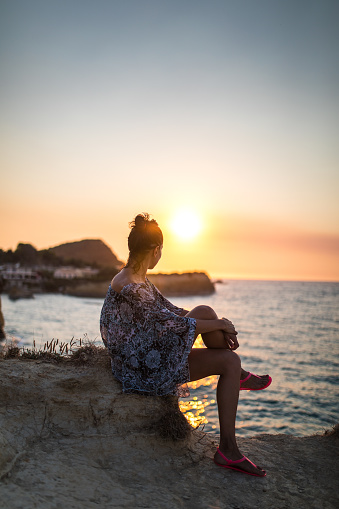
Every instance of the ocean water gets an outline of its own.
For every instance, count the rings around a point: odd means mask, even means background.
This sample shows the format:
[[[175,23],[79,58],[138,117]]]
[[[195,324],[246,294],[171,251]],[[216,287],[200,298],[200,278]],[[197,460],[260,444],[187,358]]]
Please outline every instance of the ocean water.
[[[213,296],[171,298],[172,302],[189,310],[200,304],[211,305],[219,315],[228,317],[236,325],[240,346],[237,352],[241,358],[244,369],[260,374],[269,373],[273,379],[272,385],[265,391],[241,391],[237,417],[237,435],[248,436],[260,433],[286,433],[302,436],[321,432],[332,427],[338,421],[339,343],[339,283],[255,281],[228,280],[216,285],[216,292]],[[64,342],[85,337],[100,344],[99,321],[102,299],[80,298],[58,295],[37,295],[31,300],[10,301],[6,295],[1,296],[7,337],[19,340],[19,346],[32,347],[34,340],[37,347],[54,338]],[[181,409],[192,424],[201,426],[206,431],[218,433],[218,420],[215,393],[218,377],[214,376],[189,384],[191,396],[180,401]]]

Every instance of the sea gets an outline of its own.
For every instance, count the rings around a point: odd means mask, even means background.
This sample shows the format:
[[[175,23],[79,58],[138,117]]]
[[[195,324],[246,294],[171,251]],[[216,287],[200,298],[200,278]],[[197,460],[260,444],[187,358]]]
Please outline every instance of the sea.
[[[186,309],[191,309],[200,304],[209,305],[221,316],[228,317],[236,326],[240,346],[237,351],[241,359],[243,368],[257,374],[270,374],[273,380],[271,386],[263,391],[240,391],[236,427],[238,436],[251,436],[264,433],[275,434],[283,433],[301,436],[321,433],[331,428],[338,422],[339,342],[339,282],[310,282],[223,280],[216,284],[216,293],[209,296],[177,297],[169,299],[175,304]],[[17,341],[19,346],[31,349],[34,343],[37,348],[54,339],[64,342],[83,339],[100,345],[99,320],[103,299],[74,297],[57,294],[37,294],[34,299],[9,300],[7,295],[1,296],[7,341]],[[216,398],[217,375],[189,384],[190,397],[180,400],[180,408],[191,424],[207,432],[218,433],[218,418]],[[197,346],[204,347],[198,337]]]

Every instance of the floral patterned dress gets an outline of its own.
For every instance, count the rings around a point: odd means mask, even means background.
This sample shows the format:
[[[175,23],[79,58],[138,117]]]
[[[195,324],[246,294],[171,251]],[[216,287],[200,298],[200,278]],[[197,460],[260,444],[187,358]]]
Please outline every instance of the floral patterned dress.
[[[122,383],[122,390],[127,393],[137,393],[145,395],[161,395],[175,394],[186,397],[190,392],[181,386],[190,380],[189,374],[188,357],[194,341],[196,322],[194,318],[180,316],[182,309],[175,306],[168,301],[147,278],[145,283],[131,283],[123,287],[120,293],[112,289],[110,284],[101,312],[100,325],[102,339],[110,355],[113,375]]]

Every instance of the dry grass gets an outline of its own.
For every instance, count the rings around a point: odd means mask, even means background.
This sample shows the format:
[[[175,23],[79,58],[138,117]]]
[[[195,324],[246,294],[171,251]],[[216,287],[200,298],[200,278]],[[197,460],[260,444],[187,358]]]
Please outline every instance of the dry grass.
[[[92,342],[87,339],[76,339],[72,338],[70,342],[62,342],[57,339],[53,339],[45,343],[43,348],[36,348],[35,340],[31,349],[23,347],[19,348],[16,344],[12,343],[6,344],[0,354],[0,360],[12,359],[29,360],[37,360],[54,363],[68,362],[79,365],[88,364],[94,364],[101,363],[109,366],[109,357],[106,348],[97,346]]]

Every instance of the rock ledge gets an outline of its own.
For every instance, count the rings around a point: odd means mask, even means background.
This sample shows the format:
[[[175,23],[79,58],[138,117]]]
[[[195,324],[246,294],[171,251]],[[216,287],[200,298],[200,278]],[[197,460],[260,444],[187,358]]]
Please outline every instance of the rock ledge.
[[[175,508],[202,509],[211,508],[266,509],[315,508],[334,509],[338,504],[336,475],[338,440],[336,435],[298,438],[286,435],[264,435],[239,440],[242,452],[267,469],[267,478],[259,479],[216,467],[212,462],[216,436],[185,428],[182,440],[162,439],[158,423],[165,417],[165,421],[179,422],[176,398],[153,398],[121,394],[120,386],[111,375],[108,357],[101,353],[99,357],[85,364],[66,362],[55,364],[34,360],[12,359],[0,360],[0,452],[0,506],[8,508],[75,508],[79,509],[104,508]]]

